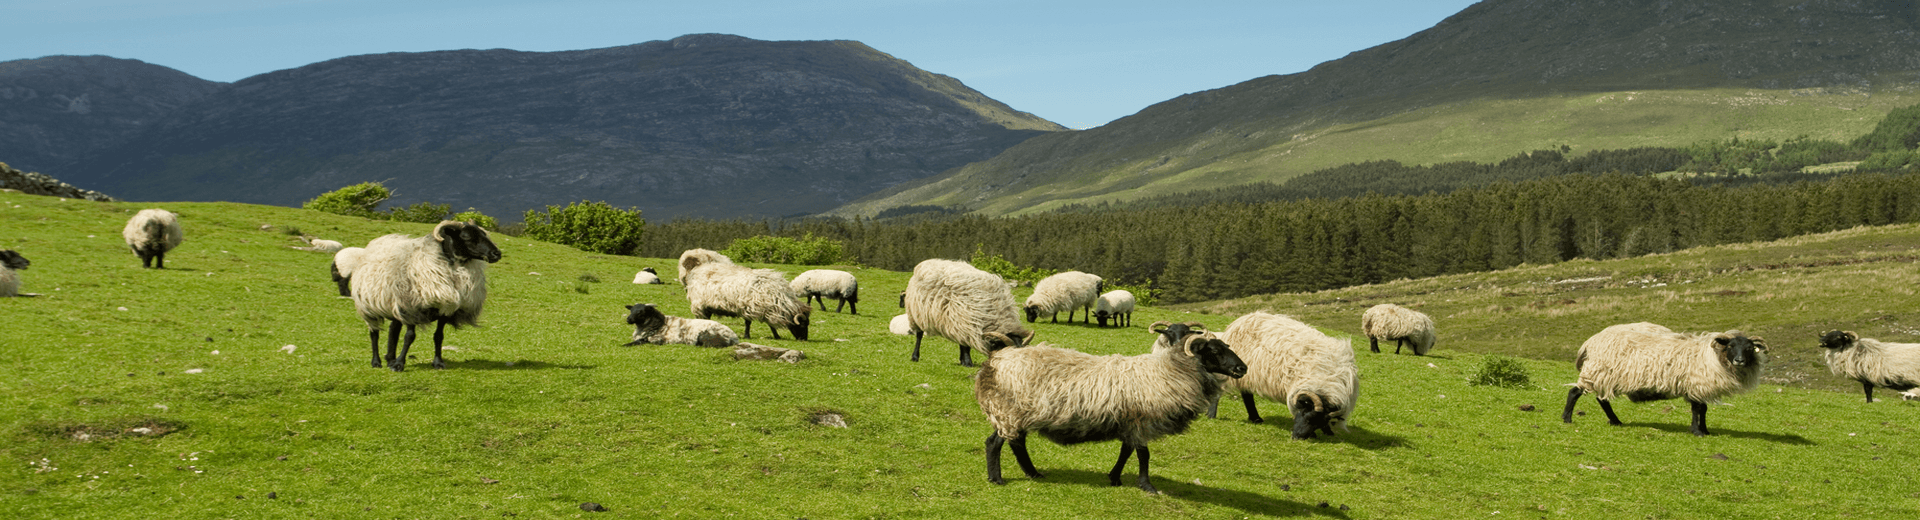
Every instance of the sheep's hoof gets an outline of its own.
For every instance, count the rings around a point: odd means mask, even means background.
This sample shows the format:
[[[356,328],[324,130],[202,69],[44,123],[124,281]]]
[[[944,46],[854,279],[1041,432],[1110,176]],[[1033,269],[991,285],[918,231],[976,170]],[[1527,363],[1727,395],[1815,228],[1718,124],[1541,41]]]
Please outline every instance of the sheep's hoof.
[[[1250,424],[1251,423],[1259,424],[1264,423],[1264,419],[1260,417],[1253,417],[1249,419]]]
[[[445,369],[446,365],[443,361],[437,360],[432,363],[432,367],[436,369]]]
[[[1003,478],[988,478],[989,482],[998,485],[1005,485],[1007,481]]]

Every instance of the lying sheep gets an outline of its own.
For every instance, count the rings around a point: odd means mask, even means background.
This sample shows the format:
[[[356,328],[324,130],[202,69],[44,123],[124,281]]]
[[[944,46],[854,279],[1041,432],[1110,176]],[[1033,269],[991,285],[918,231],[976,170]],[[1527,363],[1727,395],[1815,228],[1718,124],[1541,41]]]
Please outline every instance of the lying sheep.
[[[1350,340],[1333,338],[1308,325],[1287,316],[1255,312],[1235,319],[1221,336],[1237,352],[1248,367],[1246,375],[1227,384],[1227,389],[1239,391],[1251,423],[1264,422],[1257,410],[1254,394],[1288,403],[1294,419],[1293,439],[1315,438],[1317,429],[1333,436],[1335,426],[1344,431],[1357,403],[1358,391],[1358,369]],[[1216,417],[1217,399],[1208,412],[1208,417]]]
[[[451,324],[456,327],[476,325],[486,296],[485,264],[499,261],[501,254],[482,227],[464,222],[443,221],[427,236],[417,238],[399,234],[386,235],[369,243],[359,265],[351,271],[350,284],[356,310],[368,325],[373,349],[373,367],[380,368],[379,343],[380,324],[391,321],[386,359],[388,368],[396,372],[404,370],[408,350],[415,338],[415,325],[435,322],[433,368],[445,368],[442,353],[445,326]],[[394,354],[402,325],[406,328],[405,344]]]
[[[626,305],[629,312],[625,322],[637,326],[632,339],[626,346],[645,344],[659,344],[672,343],[714,348],[734,346],[740,342],[740,338],[725,325],[711,320],[683,318],[665,315],[652,304]]]
[[[743,337],[751,339],[751,323],[756,320],[767,322],[774,339],[780,339],[778,328],[787,328],[797,340],[807,340],[811,307],[794,297],[788,283],[780,272],[768,269],[753,269],[728,262],[702,262],[686,275],[685,284],[692,313],[695,317],[705,319],[711,316],[741,317],[746,322]]]
[[[663,283],[654,268],[647,267],[636,273],[632,283],[637,284],[659,284]]]
[[[1895,343],[1860,337],[1852,332],[1834,330],[1827,332],[1821,337],[1820,346],[1826,349],[1824,356],[1833,374],[1853,379],[1861,383],[1868,403],[1873,403],[1873,390],[1876,385],[1898,391],[1908,391],[1920,386],[1920,343]]]
[[[0,297],[14,297],[20,295],[19,290],[21,282],[17,271],[26,269],[31,264],[28,260],[13,250],[0,250]]]
[[[345,247],[336,252],[333,260],[330,264],[330,277],[336,283],[340,297],[351,297],[350,281],[353,271],[360,265],[366,249],[358,247]]]
[[[851,314],[857,314],[858,292],[858,283],[853,274],[844,271],[817,269],[803,272],[790,283],[793,292],[805,298],[807,302],[819,301],[820,310],[825,311],[824,299],[833,298],[840,302],[836,307],[835,312],[840,312],[842,308],[847,308]]]
[[[1001,446],[1009,444],[1023,472],[1031,478],[1044,478],[1032,463],[1026,447],[1027,432],[1035,432],[1063,446],[1092,441],[1121,440],[1120,458],[1108,475],[1111,485],[1122,485],[1121,474],[1130,456],[1137,451],[1140,457],[1137,486],[1148,493],[1159,493],[1149,481],[1149,443],[1161,437],[1182,433],[1222,390],[1214,373],[1239,378],[1248,369],[1223,340],[1177,323],[1156,331],[1166,343],[1178,346],[1136,356],[1095,356],[1072,350],[1044,345],[1007,349],[1019,342],[1000,333],[990,333],[987,344],[991,354],[975,377],[975,398],[995,429],[985,442],[988,481],[1005,485],[1000,469]]]
[[[961,366],[973,367],[972,350],[987,352],[989,334],[996,333],[1011,338],[1021,345],[1031,342],[1034,333],[1020,325],[1013,297],[1002,277],[977,269],[965,262],[929,258],[916,266],[901,299],[916,339],[911,361],[918,361],[924,335],[930,333],[955,341],[960,347],[959,357]]]
[[[729,257],[711,250],[697,248],[684,251],[679,257],[677,282],[684,286],[687,282],[687,276],[692,270],[701,265],[711,263],[732,263]]]
[[[1396,342],[1396,354],[1400,353],[1401,348],[1412,342],[1414,354],[1423,356],[1430,350],[1435,342],[1434,321],[1425,314],[1393,304],[1379,304],[1367,310],[1363,316],[1363,331],[1370,341],[1371,351],[1376,354],[1381,352],[1378,345],[1380,339],[1385,338]]]
[[[1053,323],[1057,323],[1057,313],[1063,311],[1069,312],[1069,324],[1075,311],[1089,311],[1082,317],[1083,321],[1090,320],[1090,310],[1104,286],[1103,280],[1098,276],[1077,271],[1070,271],[1050,276],[1035,284],[1034,292],[1029,296],[1024,305],[1027,321],[1032,324],[1040,314],[1050,315]]]
[[[897,316],[891,320],[889,330],[892,334],[901,335],[913,335],[913,329],[910,319],[904,314]]]
[[[1131,317],[1135,304],[1135,297],[1131,292],[1124,290],[1115,290],[1100,295],[1095,302],[1094,316],[1101,327],[1106,327],[1109,319],[1113,320],[1116,327],[1129,327],[1131,323]]]
[[[313,238],[309,236],[303,236],[299,238],[310,245],[307,247],[296,247],[292,249],[300,250],[333,253],[338,252],[344,248],[343,244],[337,241]]]
[[[1685,398],[1692,407],[1691,432],[1697,436],[1709,435],[1705,421],[1707,403],[1728,395],[1749,390],[1757,383],[1766,358],[1764,342],[1758,337],[1750,337],[1737,330],[1719,333],[1680,334],[1660,325],[1643,322],[1611,326],[1587,340],[1580,348],[1575,361],[1581,375],[1569,391],[1562,421],[1571,424],[1574,406],[1583,393],[1593,393],[1612,425],[1621,425],[1609,402],[1622,395],[1635,402]]]
[[[130,218],[123,230],[123,237],[129,248],[141,258],[144,268],[155,268],[164,269],[164,257],[166,253],[179,245],[184,239],[177,214],[162,209],[145,209]]]

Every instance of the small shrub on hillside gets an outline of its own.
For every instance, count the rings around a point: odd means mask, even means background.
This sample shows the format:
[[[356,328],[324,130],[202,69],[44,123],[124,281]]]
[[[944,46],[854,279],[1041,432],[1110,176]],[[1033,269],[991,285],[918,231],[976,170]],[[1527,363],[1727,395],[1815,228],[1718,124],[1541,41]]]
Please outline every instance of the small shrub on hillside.
[[[387,219],[400,222],[431,223],[437,223],[447,219],[451,211],[451,206],[447,204],[435,204],[428,202],[421,202],[402,208],[392,208],[387,214]]]
[[[845,247],[840,242],[808,233],[802,239],[768,236],[758,236],[738,239],[720,252],[735,261],[803,265],[825,265],[843,263]]]
[[[452,216],[452,220],[454,220],[472,223],[492,232],[500,232],[500,225],[496,219],[470,207],[467,211],[457,213]]]
[[[1153,281],[1150,279],[1136,285],[1111,283],[1106,284],[1106,291],[1120,290],[1124,290],[1128,291],[1134,295],[1136,302],[1136,306],[1152,306],[1158,301],[1151,288]]]
[[[302,208],[343,215],[376,218],[375,207],[393,196],[393,192],[378,182],[363,182],[320,195],[304,203]]]
[[[1485,358],[1478,372],[1471,376],[1468,381],[1473,386],[1493,386],[1512,389],[1522,389],[1533,388],[1527,368],[1523,364],[1516,360],[1502,356],[1495,355]]]
[[[1042,279],[1057,273],[1057,271],[1028,267],[1023,267],[1016,265],[997,254],[990,255],[984,252],[983,248],[980,244],[976,244],[976,248],[968,262],[974,267],[999,276],[1008,280],[1019,282],[1023,285],[1031,285]]]
[[[538,240],[575,247],[581,250],[605,254],[626,255],[638,249],[645,232],[645,222],[638,208],[622,210],[603,202],[582,201],[563,207],[549,205],[544,213],[529,209],[524,216],[525,236]]]
[[[600,283],[601,281],[597,276],[593,274],[588,273],[586,274],[582,274],[578,276],[579,281],[589,283]]]

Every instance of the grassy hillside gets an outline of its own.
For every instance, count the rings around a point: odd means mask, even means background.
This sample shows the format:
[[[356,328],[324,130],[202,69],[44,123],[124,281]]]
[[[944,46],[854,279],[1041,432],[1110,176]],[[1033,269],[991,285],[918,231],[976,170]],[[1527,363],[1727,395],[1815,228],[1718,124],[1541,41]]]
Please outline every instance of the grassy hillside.
[[[1914,288],[1909,261],[1920,227],[1861,230],[1778,244],[1739,246],[1618,262],[1586,263],[1183,308],[1143,310],[1136,320],[1195,319],[1223,328],[1230,310],[1266,306],[1342,332],[1357,318],[1361,298],[1408,300],[1440,318],[1442,341],[1431,357],[1361,354],[1364,394],[1351,432],[1330,440],[1289,441],[1284,410],[1265,402],[1269,424],[1246,424],[1237,402],[1223,402],[1223,416],[1153,445],[1156,496],[1104,485],[1117,445],[1033,446],[1044,481],[1013,477],[1005,487],[985,483],[981,450],[988,431],[950,341],[929,339],[922,363],[906,362],[911,341],[884,333],[906,273],[856,269],[869,296],[864,315],[816,314],[812,342],[754,340],[807,351],[801,364],[734,362],[722,351],[682,346],[630,347],[620,305],[651,301],[678,315],[686,307],[679,286],[625,284],[641,266],[671,271],[671,260],[603,256],[497,235],[506,258],[492,267],[485,327],[450,332],[449,369],[431,370],[421,349],[405,374],[369,368],[364,327],[324,275],[327,255],[291,250],[290,228],[354,244],[388,232],[424,233],[427,226],[369,221],[295,209],[223,203],[93,203],[0,192],[0,244],[34,260],[23,289],[46,296],[0,300],[0,357],[11,372],[0,384],[0,509],[24,518],[717,517],[1207,517],[1448,518],[1522,514],[1546,517],[1888,517],[1920,508],[1920,497],[1895,477],[1914,470],[1914,403],[1861,403],[1857,393],[1822,390],[1817,376],[1764,386],[1709,413],[1712,438],[1687,436],[1685,407],[1669,402],[1619,407],[1628,427],[1607,427],[1591,413],[1563,426],[1555,413],[1574,371],[1551,350],[1629,314],[1684,328],[1744,327],[1772,338],[1776,355],[1791,361],[1816,329],[1837,324],[1892,340]],[[181,213],[188,239],[161,271],[142,270],[115,234],[132,211],[157,205]],[[1040,339],[1096,353],[1143,353],[1152,339],[1145,331],[1040,323]],[[1465,385],[1487,352],[1524,352],[1555,360],[1525,362],[1538,388],[1513,390]],[[1675,277],[1666,287],[1627,289],[1626,280],[1644,273]],[[818,412],[844,413],[849,429],[812,425]],[[1745,294],[1694,294],[1692,287],[1744,290]],[[610,512],[585,514],[581,502],[603,503]],[[1558,284],[1552,281],[1603,275],[1611,280]]]

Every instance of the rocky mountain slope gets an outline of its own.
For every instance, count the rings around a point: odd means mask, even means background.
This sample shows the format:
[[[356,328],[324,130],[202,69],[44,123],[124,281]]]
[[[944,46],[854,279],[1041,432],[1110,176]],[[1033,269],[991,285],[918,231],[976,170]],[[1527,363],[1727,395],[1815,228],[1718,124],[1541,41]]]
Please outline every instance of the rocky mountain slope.
[[[0,62],[0,160],[26,171],[63,172],[85,159],[123,145],[170,114],[221,89],[226,84],[200,79],[173,69],[139,61],[99,56],[51,56],[43,58]]]

